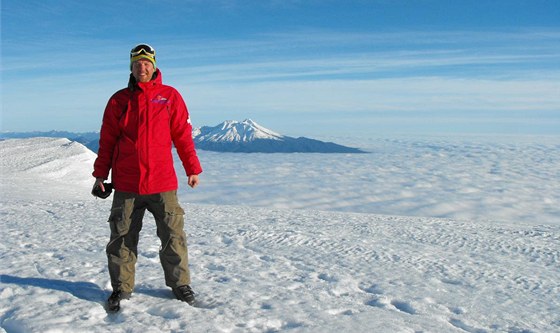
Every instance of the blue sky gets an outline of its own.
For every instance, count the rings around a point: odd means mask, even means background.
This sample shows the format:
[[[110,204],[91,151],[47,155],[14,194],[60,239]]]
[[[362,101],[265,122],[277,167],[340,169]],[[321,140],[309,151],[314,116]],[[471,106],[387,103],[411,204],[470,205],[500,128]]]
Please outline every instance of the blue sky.
[[[286,135],[320,137],[353,136],[358,137],[397,134],[560,134],[560,2],[553,0],[464,1],[460,0],[282,1],[185,0],[95,1],[3,0],[2,5],[2,131],[64,130],[77,131],[95,131],[99,129],[103,110],[109,97],[126,84],[129,72],[128,53],[135,44],[145,42],[155,47],[164,82],[177,88],[185,98],[195,126],[215,125],[223,121],[250,118],[264,126]]]

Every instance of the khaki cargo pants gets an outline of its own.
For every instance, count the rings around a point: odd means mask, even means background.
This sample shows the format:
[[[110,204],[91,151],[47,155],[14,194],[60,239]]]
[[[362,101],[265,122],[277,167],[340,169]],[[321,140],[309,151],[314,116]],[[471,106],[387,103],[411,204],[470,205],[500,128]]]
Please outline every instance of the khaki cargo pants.
[[[186,235],[184,231],[184,211],[178,203],[176,191],[172,191],[149,195],[141,195],[116,191],[113,199],[111,213],[109,219],[111,233],[110,240],[106,248],[108,259],[108,267],[113,289],[131,293],[134,289],[135,277],[135,268],[138,252],[137,248],[144,214],[146,210],[152,213],[156,222],[157,234],[161,241],[159,256],[164,273],[166,285],[172,288],[190,284],[190,274],[188,266],[188,253],[186,243]]]

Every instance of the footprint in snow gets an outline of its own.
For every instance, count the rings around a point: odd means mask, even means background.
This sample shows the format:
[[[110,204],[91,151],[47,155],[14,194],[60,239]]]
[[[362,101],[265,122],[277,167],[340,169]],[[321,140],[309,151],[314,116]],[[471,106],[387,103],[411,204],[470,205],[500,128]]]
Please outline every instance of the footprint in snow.
[[[371,294],[382,294],[383,292],[379,285],[375,284],[373,284],[368,286],[362,285],[359,286],[359,289],[366,293]]]
[[[365,305],[381,308],[386,308],[389,303],[390,305],[390,303],[386,298],[382,297],[383,298],[379,298],[375,297],[377,298],[373,298],[365,302]]]
[[[394,300],[390,302],[396,309],[402,312],[407,313],[412,315],[416,314],[416,310],[412,307],[412,305],[408,303],[403,301]]]
[[[326,273],[322,273],[318,275],[318,277],[319,279],[327,282],[337,282],[338,280],[337,278]]]
[[[193,305],[193,307],[204,309],[214,309],[224,304],[223,302],[220,302],[213,298],[209,297],[197,296],[198,297]]]
[[[373,298],[366,302],[365,301],[365,305],[381,308],[392,308],[404,313],[412,315],[416,314],[416,310],[412,306],[412,305],[406,302],[397,300],[390,300],[385,297],[381,297],[379,298]]]

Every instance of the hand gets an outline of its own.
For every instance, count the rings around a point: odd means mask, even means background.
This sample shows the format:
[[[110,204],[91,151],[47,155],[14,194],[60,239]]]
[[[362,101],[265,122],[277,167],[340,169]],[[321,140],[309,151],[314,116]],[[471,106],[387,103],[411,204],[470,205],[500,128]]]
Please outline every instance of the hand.
[[[191,188],[195,188],[199,183],[199,176],[197,175],[192,175],[188,176],[188,184]]]
[[[93,190],[98,186],[100,186],[101,189],[104,193],[105,189],[105,188],[103,184],[104,180],[103,178],[96,178],[95,182],[92,188],[92,195],[96,196],[93,194]]]

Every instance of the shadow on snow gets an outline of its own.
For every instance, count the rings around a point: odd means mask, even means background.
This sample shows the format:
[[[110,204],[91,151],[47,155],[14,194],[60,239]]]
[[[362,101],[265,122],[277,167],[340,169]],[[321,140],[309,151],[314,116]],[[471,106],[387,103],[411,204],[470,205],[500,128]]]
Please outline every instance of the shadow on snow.
[[[39,278],[26,278],[2,274],[0,277],[0,282],[7,284],[16,284],[22,286],[30,286],[67,292],[78,298],[83,300],[92,301],[100,303],[104,303],[105,299],[104,299],[106,292],[97,285],[90,282],[75,282],[55,279]]]

